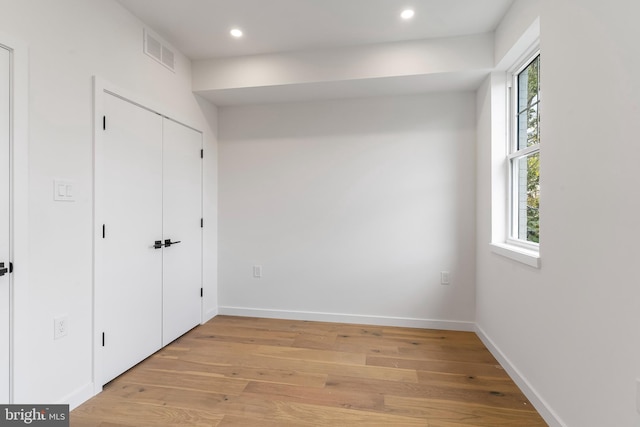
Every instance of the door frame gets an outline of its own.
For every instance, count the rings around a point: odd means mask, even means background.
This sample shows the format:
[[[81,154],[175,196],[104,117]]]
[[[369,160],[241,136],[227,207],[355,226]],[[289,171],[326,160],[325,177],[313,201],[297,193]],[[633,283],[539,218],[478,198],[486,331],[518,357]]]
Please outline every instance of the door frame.
[[[11,73],[10,77],[11,93],[11,115],[9,151],[10,161],[9,193],[10,199],[10,238],[9,244],[10,260],[15,266],[15,271],[9,275],[9,341],[9,403],[16,401],[16,394],[22,396],[19,386],[29,384],[29,376],[28,354],[22,354],[20,350],[28,348],[29,297],[28,278],[28,204],[29,195],[28,178],[28,84],[29,78],[28,55],[28,47],[26,43],[11,36],[0,33],[0,45],[11,52]]]
[[[104,361],[100,350],[102,346],[100,335],[104,329],[99,316],[101,312],[101,288],[106,285],[101,282],[102,273],[106,267],[102,264],[103,256],[102,245],[97,244],[102,240],[102,227],[104,215],[103,201],[101,197],[103,193],[103,167],[101,162],[103,158],[103,152],[102,148],[104,141],[102,130],[104,112],[104,94],[110,94],[145,109],[153,112],[201,133],[204,133],[196,127],[189,125],[185,121],[176,119],[180,115],[172,114],[173,110],[115,85],[100,77],[93,75],[93,128],[94,132],[93,151],[93,276],[92,314],[93,320],[92,364],[94,396],[102,391],[102,365]],[[204,301],[201,299],[201,316],[200,323],[204,322]],[[201,181],[201,194],[204,189]],[[203,249],[201,244],[201,257]],[[108,126],[108,117],[106,125]]]

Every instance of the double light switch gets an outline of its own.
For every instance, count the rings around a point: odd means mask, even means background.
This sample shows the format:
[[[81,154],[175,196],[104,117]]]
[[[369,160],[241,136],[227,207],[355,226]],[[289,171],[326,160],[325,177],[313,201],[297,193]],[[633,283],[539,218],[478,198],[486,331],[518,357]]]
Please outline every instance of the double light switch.
[[[74,183],[72,181],[60,180],[54,180],[54,201],[75,201]]]

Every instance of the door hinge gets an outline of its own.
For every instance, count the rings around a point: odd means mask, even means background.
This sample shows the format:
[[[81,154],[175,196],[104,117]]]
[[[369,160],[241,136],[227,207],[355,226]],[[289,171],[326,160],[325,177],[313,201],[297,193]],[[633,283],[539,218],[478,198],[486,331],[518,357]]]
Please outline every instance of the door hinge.
[[[203,149],[200,150],[201,160],[203,157]]]
[[[106,116],[103,116],[103,130],[106,130]]]
[[[102,226],[102,238],[104,239],[106,236],[106,226],[104,223]]]
[[[203,228],[203,219],[202,217],[200,222],[201,228]]]
[[[105,345],[105,334],[103,331],[102,336],[102,347],[106,346]]]
[[[201,286],[200,292],[200,296],[203,297],[203,289]]]

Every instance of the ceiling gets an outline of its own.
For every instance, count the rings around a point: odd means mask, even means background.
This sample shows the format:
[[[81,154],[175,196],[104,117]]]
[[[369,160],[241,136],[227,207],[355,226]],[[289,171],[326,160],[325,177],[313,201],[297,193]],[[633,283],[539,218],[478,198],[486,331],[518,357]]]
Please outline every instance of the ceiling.
[[[389,42],[467,35],[493,31],[514,0],[118,0],[122,5],[188,57],[194,60],[279,52],[322,49]],[[415,18],[405,21],[398,16],[405,7],[415,9]],[[228,35],[232,27],[240,27],[245,35],[237,40]]]

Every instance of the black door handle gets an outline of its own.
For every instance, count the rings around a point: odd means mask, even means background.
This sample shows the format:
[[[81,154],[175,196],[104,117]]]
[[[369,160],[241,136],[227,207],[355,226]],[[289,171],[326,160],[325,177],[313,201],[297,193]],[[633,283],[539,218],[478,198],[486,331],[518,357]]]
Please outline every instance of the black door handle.
[[[9,272],[9,269],[5,267],[4,266],[4,262],[0,262],[0,277],[5,275],[5,274]]]
[[[166,239],[164,243],[165,248],[166,247],[170,247],[172,245],[177,244],[182,242],[180,241],[171,242],[171,239]]]
[[[181,241],[176,241],[172,242],[171,239],[166,239],[163,244],[160,240],[154,242],[153,248],[155,249],[159,249],[163,247],[169,247],[176,244],[181,243]]]

